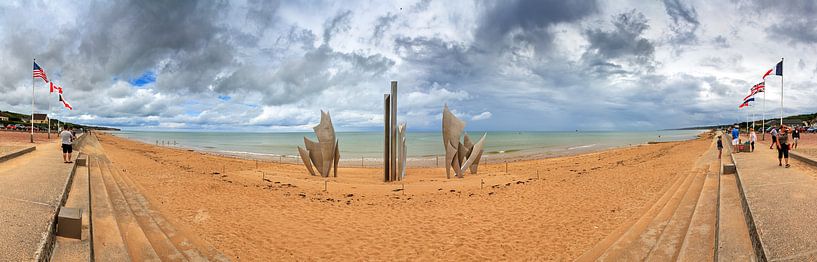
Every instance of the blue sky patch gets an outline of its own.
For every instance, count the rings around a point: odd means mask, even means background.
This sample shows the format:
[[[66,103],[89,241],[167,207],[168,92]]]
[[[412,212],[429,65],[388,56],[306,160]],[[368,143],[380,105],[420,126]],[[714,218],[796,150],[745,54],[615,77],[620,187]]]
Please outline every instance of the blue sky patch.
[[[226,95],[220,95],[219,94],[218,99],[224,101],[228,101],[232,98],[230,96]]]
[[[156,74],[152,71],[147,71],[137,78],[128,80],[130,84],[137,87],[141,87],[148,84],[156,82],[156,78],[157,78]]]

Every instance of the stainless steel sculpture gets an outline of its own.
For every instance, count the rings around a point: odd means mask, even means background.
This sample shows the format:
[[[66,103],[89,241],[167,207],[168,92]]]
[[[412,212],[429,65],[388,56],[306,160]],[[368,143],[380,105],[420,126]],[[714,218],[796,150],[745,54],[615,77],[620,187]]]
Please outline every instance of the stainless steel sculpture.
[[[401,180],[405,177],[406,157],[406,153],[405,122],[396,127],[397,123],[397,81],[391,81],[391,94],[384,94],[384,181],[388,182]]]
[[[466,170],[470,169],[471,174],[476,174],[480,159],[483,153],[483,146],[487,133],[483,135],[477,143],[473,144],[467,133],[465,134],[462,143],[460,140],[466,123],[459,119],[448,109],[447,105],[444,106],[442,125],[442,130],[443,142],[446,154],[445,157],[446,177],[450,179],[450,173],[453,168],[455,176],[462,178]]]
[[[328,112],[321,111],[321,119],[319,124],[313,128],[319,142],[316,142],[304,137],[305,148],[298,147],[299,154],[305,166],[311,175],[316,176],[313,166],[322,177],[329,177],[330,171],[334,171],[333,174],[337,178],[337,168],[340,158],[338,142],[335,136],[335,132]]]

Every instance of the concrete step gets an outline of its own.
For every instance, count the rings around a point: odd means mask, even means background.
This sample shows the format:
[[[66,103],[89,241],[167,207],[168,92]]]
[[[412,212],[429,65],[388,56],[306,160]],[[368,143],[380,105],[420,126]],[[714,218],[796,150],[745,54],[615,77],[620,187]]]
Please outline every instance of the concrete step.
[[[119,172],[119,176],[127,187],[131,188],[134,193],[138,204],[142,206],[161,230],[168,237],[175,247],[187,257],[191,261],[229,261],[229,259],[218,251],[213,247],[204,241],[193,237],[193,234],[188,234],[182,230],[178,229],[156,210],[152,208],[148,199],[138,192],[144,192],[144,189],[137,183],[136,183],[126,174]]]
[[[719,195],[718,190],[719,186],[718,169],[720,162],[715,162],[709,171],[706,177],[705,182],[687,232],[677,258],[678,261],[706,261],[714,259],[715,249],[718,205],[717,204]]]
[[[678,176],[673,183],[663,190],[660,198],[656,200],[653,204],[649,206],[637,217],[635,217],[623,225],[619,227],[604,239],[598,243],[592,248],[580,256],[576,261],[594,261],[600,258],[602,255],[622,238],[634,238],[656,214],[667,202],[683,183],[686,177]]]
[[[622,238],[599,259],[614,261],[625,261],[644,260],[652,248],[668,223],[670,219],[677,209],[696,177],[692,172],[685,172],[681,174],[685,177],[684,183],[674,192],[672,196],[654,217],[644,225],[640,231],[634,232],[634,236],[630,238]]]
[[[152,247],[156,252],[162,261],[184,261],[185,257],[173,244],[165,233],[160,228],[153,218],[140,202],[135,191],[123,181],[120,173],[108,162],[106,164],[111,170],[111,175],[114,183],[122,193],[129,208],[133,213],[136,221],[145,234]]]
[[[718,238],[717,261],[756,261],[756,258],[749,234],[749,231],[741,205],[741,201],[737,185],[735,174],[724,174],[720,176],[721,183],[718,228]]]
[[[675,211],[647,256],[647,261],[670,261],[675,260],[686,236],[692,218],[700,198],[707,174],[707,169],[696,170],[695,179],[687,192]]]
[[[98,156],[102,172],[102,179],[108,192],[108,196],[112,204],[114,216],[116,217],[117,224],[128,249],[128,253],[131,259],[135,261],[160,261],[160,257],[156,252],[138,222],[134,212],[130,209],[125,196],[114,180],[109,164],[104,156]]]
[[[130,261],[125,242],[119,229],[114,210],[113,205],[110,200],[103,177],[101,167],[97,158],[92,156],[90,159],[90,175],[89,180],[91,188],[91,213],[93,245],[93,256],[95,261]]]
[[[82,210],[82,224],[81,239],[76,239],[56,236],[54,249],[51,258],[52,261],[89,261],[91,256],[90,221],[89,213],[90,209],[89,182],[90,170],[87,166],[77,166],[67,200],[63,207],[74,208],[78,208]],[[88,156],[82,156],[83,159]]]

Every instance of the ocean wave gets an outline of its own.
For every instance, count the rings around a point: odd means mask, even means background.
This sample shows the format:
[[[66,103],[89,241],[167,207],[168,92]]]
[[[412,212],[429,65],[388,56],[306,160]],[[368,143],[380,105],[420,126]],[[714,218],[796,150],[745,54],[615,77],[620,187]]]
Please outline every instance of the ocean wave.
[[[276,156],[274,157],[281,156],[287,156],[285,155],[278,154],[264,153],[249,152],[243,151],[236,151],[224,150],[220,150],[217,152],[231,154],[248,155],[267,156]]]
[[[588,145],[586,145],[571,147],[567,149],[569,150],[573,150],[577,149],[588,148],[596,146],[596,144],[592,144]]]

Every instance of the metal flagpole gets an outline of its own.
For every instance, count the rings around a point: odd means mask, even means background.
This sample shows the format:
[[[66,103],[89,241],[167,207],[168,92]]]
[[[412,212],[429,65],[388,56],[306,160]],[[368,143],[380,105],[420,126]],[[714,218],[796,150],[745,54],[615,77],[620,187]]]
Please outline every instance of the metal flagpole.
[[[32,95],[31,120],[30,140],[31,143],[34,143],[34,98],[34,85],[35,79],[32,75]],[[34,63],[36,63],[36,59],[34,59]]]
[[[781,99],[780,104],[781,102],[780,115],[780,126],[782,129],[783,123],[783,77],[782,72],[780,72],[781,74]],[[781,60],[781,66],[782,68],[783,59],[782,57]]]
[[[765,109],[766,101],[765,82],[765,78],[763,83],[764,87],[764,94],[763,99],[762,118],[762,138],[765,142]]]
[[[51,140],[51,126],[50,117],[52,112],[51,103],[51,96],[50,98],[51,93],[50,92],[47,99],[48,101],[48,114],[46,115],[47,125],[48,125],[47,130],[48,130],[47,139]]]

